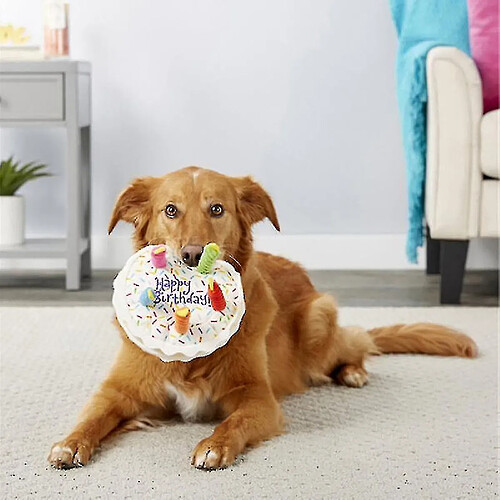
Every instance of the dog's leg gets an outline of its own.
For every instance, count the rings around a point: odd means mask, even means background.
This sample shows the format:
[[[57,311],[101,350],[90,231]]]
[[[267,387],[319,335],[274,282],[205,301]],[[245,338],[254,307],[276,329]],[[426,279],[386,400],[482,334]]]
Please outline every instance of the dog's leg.
[[[337,384],[355,388],[360,388],[364,386],[368,381],[368,374],[362,363],[358,365],[352,364],[348,364],[342,365],[336,369],[334,371],[331,375],[332,378]]]
[[[145,407],[129,395],[122,392],[106,381],[101,388],[91,399],[83,411],[78,423],[70,435],[63,440],[53,445],[48,458],[49,462],[56,468],[70,468],[87,464],[94,449],[99,445],[100,441],[118,426],[122,421],[135,417]]]
[[[361,388],[367,383],[369,378],[368,373],[365,368],[365,362],[368,356],[379,354],[378,350],[365,329],[361,327],[352,326],[350,327],[339,327],[339,333],[341,341],[339,343],[338,353],[335,365],[330,375],[334,382],[340,385],[356,388]]]
[[[242,452],[246,446],[258,443],[281,433],[283,426],[283,420],[281,409],[270,388],[267,384],[244,386],[233,390],[224,397],[221,402],[223,409],[230,414],[214,431],[211,436],[201,441],[194,450],[191,464],[201,469],[214,469],[226,467],[234,463],[236,456]]]
[[[337,310],[335,302],[329,295],[320,295],[310,303],[305,314],[301,313],[300,332],[303,371],[305,380],[311,385],[318,385],[328,380],[351,387],[361,387],[367,383],[368,375],[364,367],[364,361],[369,354],[376,354],[378,350],[366,330],[358,327],[340,327],[337,323]]]

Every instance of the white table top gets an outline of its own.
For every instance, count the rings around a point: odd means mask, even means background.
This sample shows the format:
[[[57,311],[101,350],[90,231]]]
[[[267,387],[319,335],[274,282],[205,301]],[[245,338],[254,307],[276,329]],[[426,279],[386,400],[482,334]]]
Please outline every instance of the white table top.
[[[21,61],[0,61],[0,73],[14,72],[57,73],[91,73],[91,64],[87,61],[80,61],[68,59],[53,59],[51,60]]]

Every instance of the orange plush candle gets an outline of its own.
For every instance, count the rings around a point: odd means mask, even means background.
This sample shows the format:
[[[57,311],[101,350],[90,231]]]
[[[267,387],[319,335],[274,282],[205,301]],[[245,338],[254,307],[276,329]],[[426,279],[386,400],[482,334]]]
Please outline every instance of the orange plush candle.
[[[191,315],[190,310],[186,307],[179,309],[175,312],[175,325],[176,331],[180,334],[185,334],[189,330],[190,318]]]

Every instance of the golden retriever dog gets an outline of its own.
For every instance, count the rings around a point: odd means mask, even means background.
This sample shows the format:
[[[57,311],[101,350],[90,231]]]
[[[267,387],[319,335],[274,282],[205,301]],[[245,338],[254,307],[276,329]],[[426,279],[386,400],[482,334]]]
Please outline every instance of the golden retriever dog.
[[[210,242],[219,243],[222,257],[240,271],[246,300],[246,312],[239,331],[227,344],[209,356],[186,362],[165,362],[139,349],[121,330],[122,346],[111,372],[84,409],[75,428],[65,439],[53,445],[48,458],[53,467],[64,468],[86,465],[102,440],[114,430],[140,428],[148,419],[180,415],[188,421],[218,417],[221,422],[210,435],[195,446],[190,463],[200,469],[216,469],[230,466],[246,448],[284,432],[284,421],[279,401],[288,394],[303,392],[310,386],[334,382],[357,388],[367,383],[366,358],[371,354],[394,353],[414,353],[474,357],[477,351],[475,343],[467,336],[446,327],[428,323],[401,324],[367,330],[355,327],[341,327],[337,321],[337,306],[332,298],[315,290],[307,274],[300,266],[281,257],[254,251],[252,244],[252,225],[267,218],[278,231],[279,223],[271,198],[261,186],[249,177],[229,177],[210,170],[190,167],[159,177],[138,178],[118,196],[110,221],[109,233],[121,219],[135,225],[134,240],[136,250],[149,244],[165,243],[174,248],[189,266],[196,266],[204,245]]]

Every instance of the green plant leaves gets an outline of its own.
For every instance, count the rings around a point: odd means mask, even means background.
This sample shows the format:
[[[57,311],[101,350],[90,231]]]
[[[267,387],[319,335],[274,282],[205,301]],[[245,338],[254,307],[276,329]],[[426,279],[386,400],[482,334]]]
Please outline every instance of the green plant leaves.
[[[0,162],[0,196],[13,196],[17,191],[21,187],[28,181],[41,177],[51,176],[52,174],[44,171],[48,166],[44,164],[38,164],[33,161],[19,167],[19,162],[15,162],[13,156]]]

